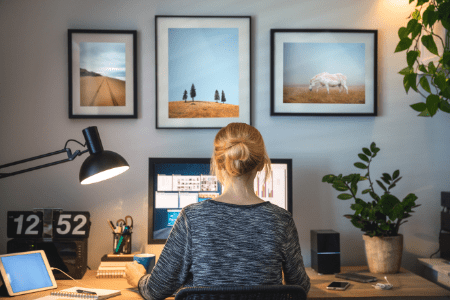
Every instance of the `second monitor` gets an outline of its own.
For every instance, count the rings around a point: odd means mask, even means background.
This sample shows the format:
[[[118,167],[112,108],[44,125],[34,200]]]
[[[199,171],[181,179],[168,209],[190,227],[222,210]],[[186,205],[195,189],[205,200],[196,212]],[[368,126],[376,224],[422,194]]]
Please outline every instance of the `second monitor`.
[[[222,187],[215,176],[210,175],[210,158],[149,158],[149,188],[148,237],[148,244],[164,244],[182,208],[188,205],[210,199],[214,199],[222,193]],[[254,182],[255,194],[262,199],[282,207],[292,213],[292,159],[271,159],[272,165],[272,173],[268,181],[264,182],[265,173],[259,171]]]

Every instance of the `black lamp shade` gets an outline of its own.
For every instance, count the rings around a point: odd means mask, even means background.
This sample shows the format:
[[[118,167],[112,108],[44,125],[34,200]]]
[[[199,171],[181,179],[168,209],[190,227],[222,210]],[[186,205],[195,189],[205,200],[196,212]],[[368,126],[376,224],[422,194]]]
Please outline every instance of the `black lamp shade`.
[[[96,154],[91,154],[83,163],[80,169],[79,178],[81,184],[89,184],[105,180],[118,175],[124,172],[130,168],[127,162],[123,157],[116,153],[111,151],[102,151]]]

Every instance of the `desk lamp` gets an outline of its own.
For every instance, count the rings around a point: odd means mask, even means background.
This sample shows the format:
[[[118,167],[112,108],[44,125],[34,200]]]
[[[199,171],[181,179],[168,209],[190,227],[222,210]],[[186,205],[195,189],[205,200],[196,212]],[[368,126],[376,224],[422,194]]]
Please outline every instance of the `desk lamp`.
[[[84,161],[80,169],[79,178],[81,184],[89,184],[99,182],[116,176],[124,172],[129,169],[129,165],[123,157],[114,152],[104,150],[101,141],[96,125],[87,128],[82,131],[86,142],[84,145],[77,141],[72,139],[69,139],[62,150],[60,150],[18,161],[10,163],[4,165],[0,165],[0,169],[39,159],[66,152],[68,157],[67,159],[57,161],[22,170],[8,173],[0,173],[0,179],[39,169],[71,161],[89,151],[90,156]],[[75,142],[88,149],[82,151],[77,150],[72,154],[71,149],[67,148],[67,144],[71,141]]]

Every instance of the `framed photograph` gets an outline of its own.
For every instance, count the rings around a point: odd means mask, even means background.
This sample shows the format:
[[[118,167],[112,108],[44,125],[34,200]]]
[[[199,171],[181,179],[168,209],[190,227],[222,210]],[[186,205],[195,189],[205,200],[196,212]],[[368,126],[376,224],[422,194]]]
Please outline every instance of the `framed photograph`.
[[[294,115],[303,116],[313,115],[318,116],[377,116],[377,30],[345,30],[323,29],[271,29],[271,116],[290,116]]]
[[[251,16],[155,16],[156,76],[156,129],[165,128],[169,129],[178,128],[221,128],[232,122],[240,122],[251,124]]]
[[[136,40],[137,30],[88,30],[68,29],[69,87],[69,118],[137,118],[137,51]]]

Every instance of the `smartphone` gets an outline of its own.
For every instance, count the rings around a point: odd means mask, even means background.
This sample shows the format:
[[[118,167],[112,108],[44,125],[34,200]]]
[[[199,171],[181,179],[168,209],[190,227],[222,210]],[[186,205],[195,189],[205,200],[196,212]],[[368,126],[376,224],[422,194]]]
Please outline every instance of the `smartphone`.
[[[327,287],[327,289],[338,290],[344,290],[348,288],[350,284],[349,282],[343,282],[333,281],[335,282],[331,282]]]

